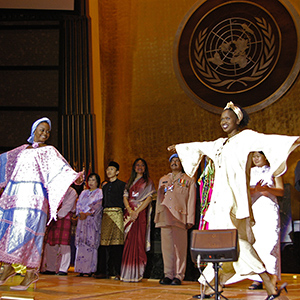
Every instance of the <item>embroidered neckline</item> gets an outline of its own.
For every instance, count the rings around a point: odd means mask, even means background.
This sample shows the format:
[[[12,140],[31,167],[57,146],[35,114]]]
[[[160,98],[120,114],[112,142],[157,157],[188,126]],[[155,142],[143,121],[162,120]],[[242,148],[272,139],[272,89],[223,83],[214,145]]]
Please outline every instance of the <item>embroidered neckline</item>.
[[[38,148],[40,146],[41,142],[33,142],[31,146],[33,147],[31,148]]]

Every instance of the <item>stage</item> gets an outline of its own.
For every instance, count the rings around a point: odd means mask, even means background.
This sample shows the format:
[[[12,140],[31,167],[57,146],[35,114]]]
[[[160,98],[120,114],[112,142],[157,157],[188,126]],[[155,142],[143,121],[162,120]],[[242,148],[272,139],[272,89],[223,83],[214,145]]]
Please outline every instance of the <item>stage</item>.
[[[34,290],[33,285],[25,292],[10,291],[9,287],[12,285],[18,285],[22,279],[19,275],[8,280],[0,289],[1,299],[21,299],[52,300],[57,299],[61,300],[70,299],[80,300],[109,299],[118,299],[127,300],[131,299],[138,300],[158,299],[167,300],[184,300],[193,299],[192,296],[200,293],[198,282],[185,281],[179,286],[168,286],[160,285],[157,279],[143,279],[143,281],[138,283],[126,283],[113,279],[97,279],[90,277],[76,277],[77,274],[70,272],[68,276],[46,275],[40,275],[40,279],[37,283],[37,289]],[[247,280],[224,287],[223,295],[229,299],[254,300],[261,300],[265,299],[267,295],[265,290],[251,291],[247,289],[251,282]],[[300,299],[300,274],[296,275],[292,274],[283,274],[280,283],[288,282],[288,293],[283,292],[280,297],[275,298],[279,300],[288,299],[293,300]]]

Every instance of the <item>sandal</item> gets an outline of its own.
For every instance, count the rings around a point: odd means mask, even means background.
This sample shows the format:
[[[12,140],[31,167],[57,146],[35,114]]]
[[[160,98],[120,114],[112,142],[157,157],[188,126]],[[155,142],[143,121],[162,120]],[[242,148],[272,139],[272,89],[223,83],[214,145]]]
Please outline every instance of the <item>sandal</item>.
[[[263,283],[261,282],[254,282],[247,288],[250,290],[258,290],[263,289]]]
[[[23,280],[20,284],[20,285],[10,287],[10,290],[21,291],[26,291],[32,283],[33,285],[34,283],[34,291],[36,288],[36,283],[38,280],[39,279],[38,270],[34,269],[27,269],[26,274]]]
[[[9,264],[4,264],[3,269],[3,271],[0,277],[0,285],[4,285],[7,280],[12,277],[16,275],[16,273],[13,267]]]
[[[282,284],[277,293],[278,294],[272,295],[268,295],[268,297],[264,300],[272,300],[280,296],[280,295],[283,289],[284,291],[285,289],[286,294],[288,292],[286,287],[287,285],[286,281],[285,283]]]

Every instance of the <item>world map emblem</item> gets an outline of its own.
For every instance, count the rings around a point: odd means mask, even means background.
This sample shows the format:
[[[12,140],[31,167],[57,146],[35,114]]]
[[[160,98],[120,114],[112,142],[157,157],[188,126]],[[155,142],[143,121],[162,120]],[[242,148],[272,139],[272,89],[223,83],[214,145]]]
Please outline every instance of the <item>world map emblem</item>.
[[[250,113],[268,106],[282,96],[295,80],[299,70],[299,57],[297,49],[299,41],[299,24],[295,24],[291,15],[295,14],[299,21],[299,17],[290,3],[287,7],[283,2],[263,0],[257,1],[230,1],[211,0],[207,1],[199,1],[187,14],[178,29],[174,46],[174,66],[176,75],[184,91],[198,104],[210,111],[217,113],[221,112],[226,103],[231,100],[245,107]]]

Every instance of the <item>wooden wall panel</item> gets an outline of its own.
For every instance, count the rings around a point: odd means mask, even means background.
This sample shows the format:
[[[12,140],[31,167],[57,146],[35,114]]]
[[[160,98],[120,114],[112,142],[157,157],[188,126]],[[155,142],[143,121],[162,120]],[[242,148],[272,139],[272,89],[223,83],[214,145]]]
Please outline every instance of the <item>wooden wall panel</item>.
[[[215,139],[223,134],[219,124],[219,116],[203,109],[193,102],[183,91],[180,87],[175,76],[173,66],[173,43],[178,26],[186,13],[195,2],[194,0],[176,1],[171,0],[161,1],[157,0],[141,1],[104,0],[99,2],[99,32],[101,68],[102,77],[101,81],[105,120],[105,162],[105,166],[111,158],[120,163],[120,178],[126,181],[129,177],[132,163],[139,156],[143,157],[149,164],[150,174],[157,186],[160,177],[169,171],[167,146],[174,143]],[[288,92],[274,104],[259,112],[251,114],[251,120],[249,127],[261,132],[300,135],[298,111],[300,107],[299,96],[300,82],[298,78]],[[300,148],[290,156],[288,163],[289,169],[284,177],[284,181],[293,184],[294,177],[293,173],[296,162],[300,159]],[[300,210],[299,206],[300,194],[292,188],[292,206],[294,219],[300,219]],[[299,12],[300,5],[296,0],[292,2]]]

